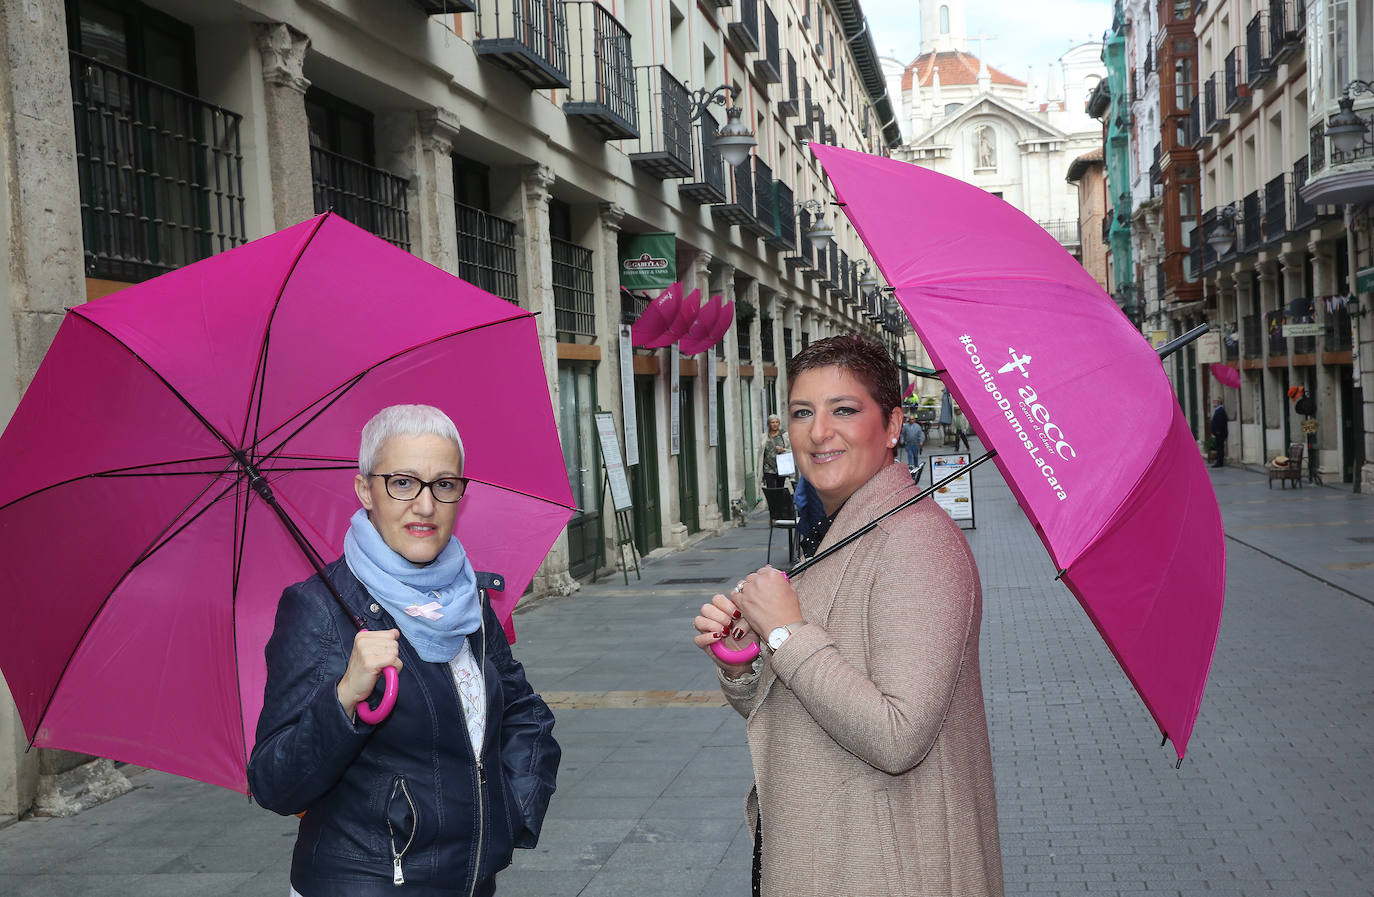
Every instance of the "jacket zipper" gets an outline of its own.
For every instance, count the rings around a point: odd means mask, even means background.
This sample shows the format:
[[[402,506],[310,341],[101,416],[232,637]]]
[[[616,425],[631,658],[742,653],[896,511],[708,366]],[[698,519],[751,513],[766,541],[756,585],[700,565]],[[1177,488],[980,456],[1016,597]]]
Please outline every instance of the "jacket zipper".
[[[412,828],[410,836],[405,846],[397,853],[389,815],[387,819],[390,846],[393,854],[393,884],[398,886],[405,883],[402,865],[403,858],[413,842],[418,826],[418,812],[412,799],[408,792],[404,777],[396,777],[390,799],[395,800],[398,788],[410,808],[412,821]]]
[[[480,866],[484,840],[485,815],[483,800],[483,793],[486,780],[482,756],[482,747],[480,744],[475,750],[476,768],[478,777],[477,800],[479,817],[477,847],[472,880],[469,891],[469,897],[473,897],[478,881],[477,877]],[[485,617],[483,616],[480,626],[482,650],[480,664],[482,688],[482,701],[487,701],[485,664],[486,656],[485,627]],[[479,601],[485,601],[485,590],[479,590]],[[485,741],[485,727],[483,740]]]

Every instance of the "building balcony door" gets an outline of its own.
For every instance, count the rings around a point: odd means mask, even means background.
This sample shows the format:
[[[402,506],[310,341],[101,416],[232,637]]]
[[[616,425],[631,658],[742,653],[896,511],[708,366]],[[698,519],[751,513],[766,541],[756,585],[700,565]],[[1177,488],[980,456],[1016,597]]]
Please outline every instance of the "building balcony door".
[[[680,519],[689,534],[700,531],[698,510],[699,494],[697,478],[697,431],[695,421],[695,404],[694,399],[695,377],[681,377],[678,398],[680,405],[680,452],[678,456],[679,478]]]
[[[639,463],[629,468],[635,543],[640,554],[645,555],[663,545],[659,509],[659,483],[656,427],[655,376],[636,376],[634,380],[637,428],[639,447]]]
[[[569,574],[576,578],[593,575],[600,565],[603,548],[603,520],[600,507],[602,489],[600,460],[593,425],[596,404],[594,364],[564,362],[559,365],[560,429],[566,468],[575,504],[581,510],[574,514],[567,526],[569,557]]]

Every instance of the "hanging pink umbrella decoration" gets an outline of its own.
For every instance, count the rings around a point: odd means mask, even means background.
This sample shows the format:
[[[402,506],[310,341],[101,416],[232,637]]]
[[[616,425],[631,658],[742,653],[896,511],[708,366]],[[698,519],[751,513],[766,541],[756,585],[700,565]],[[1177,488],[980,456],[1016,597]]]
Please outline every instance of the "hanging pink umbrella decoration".
[[[689,347],[684,340],[683,351],[693,355],[716,345],[728,331],[734,320],[734,303],[732,299],[722,306],[714,324],[698,348],[695,344]]]
[[[681,341],[680,346],[683,355],[696,355],[713,345],[713,341],[708,341],[722,309],[721,295],[717,294],[712,296],[702,308]]]
[[[656,339],[645,344],[646,348],[660,348],[668,346],[682,338],[688,332],[700,309],[700,289],[695,289],[691,294],[681,299],[675,319],[669,324],[665,332]],[[680,296],[682,285],[676,285]]]
[[[1241,384],[1241,378],[1239,372],[1233,367],[1229,365],[1221,363],[1213,363],[1209,365],[1211,374],[1224,386],[1231,388],[1239,388]]]
[[[680,295],[671,286],[666,288],[653,300],[649,303],[631,327],[631,340],[633,345],[645,346],[663,334],[676,316]]]

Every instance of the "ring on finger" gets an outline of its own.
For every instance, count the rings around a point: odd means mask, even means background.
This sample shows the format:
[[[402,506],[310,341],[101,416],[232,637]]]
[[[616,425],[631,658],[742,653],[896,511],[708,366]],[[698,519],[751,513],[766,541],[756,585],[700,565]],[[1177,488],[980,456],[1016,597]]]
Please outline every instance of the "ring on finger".
[[[741,593],[745,587],[746,583],[743,579],[737,583],[737,584],[733,591],[736,593]]]

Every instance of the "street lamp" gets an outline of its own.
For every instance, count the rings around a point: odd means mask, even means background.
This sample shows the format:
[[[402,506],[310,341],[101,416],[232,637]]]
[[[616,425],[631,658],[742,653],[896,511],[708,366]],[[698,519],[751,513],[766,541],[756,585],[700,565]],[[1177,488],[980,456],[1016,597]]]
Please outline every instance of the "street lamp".
[[[835,236],[835,230],[825,219],[824,215],[825,209],[820,201],[813,199],[808,199],[795,204],[794,214],[802,209],[812,212],[814,216],[804,234],[810,243],[814,251],[819,254],[826,249]]]
[[[1206,242],[1219,258],[1224,255],[1234,246],[1236,238],[1236,230],[1235,225],[1236,211],[1233,207],[1227,206],[1219,210],[1217,218],[1206,238]]]
[[[1365,142],[1369,127],[1367,122],[1354,112],[1351,92],[1362,92],[1374,94],[1374,83],[1357,79],[1347,84],[1338,103],[1340,110],[1329,118],[1324,132],[1331,140],[1333,150],[1343,155],[1347,155],[1355,151]]]
[[[750,152],[757,144],[752,131],[740,120],[742,109],[736,105],[731,105],[726,109],[728,122],[713,135],[714,145],[719,149],[724,160],[733,168],[746,161]],[[702,118],[711,104],[725,106],[732,89],[724,84],[709,91],[700,87],[692,93],[693,110],[690,119],[694,122]]]
[[[862,273],[859,281],[859,285],[862,295],[868,295],[878,288],[878,282],[871,272],[871,266],[867,259],[861,259],[856,263],[861,269]]]

